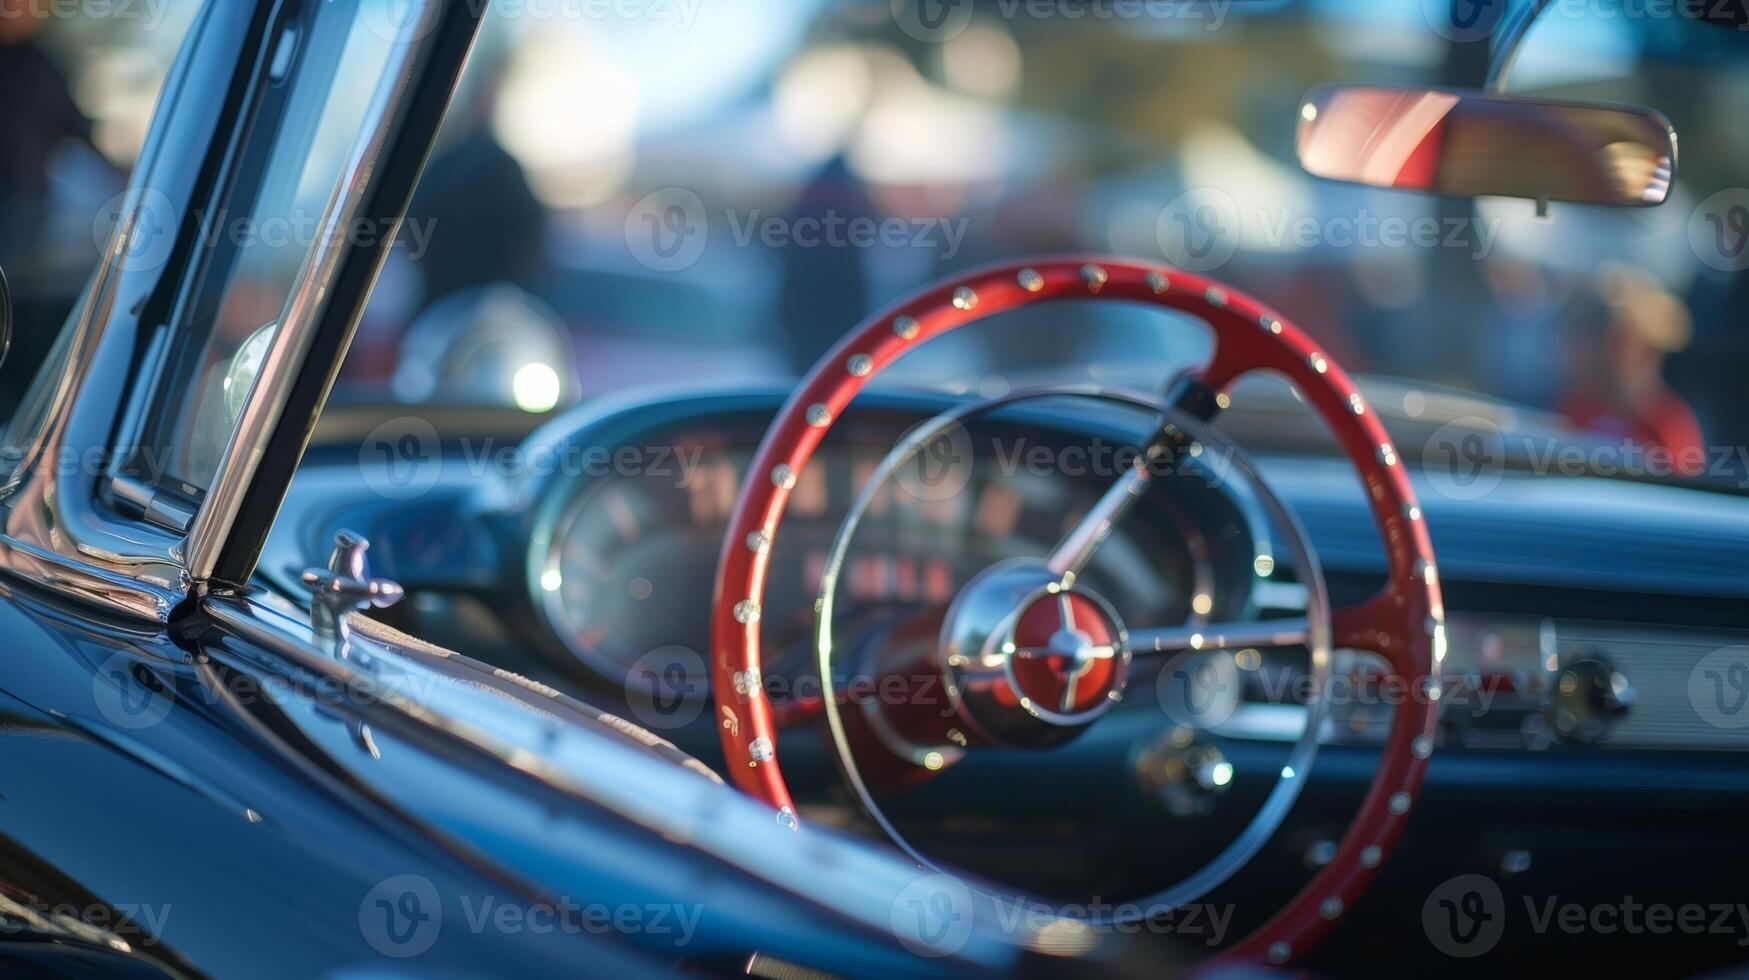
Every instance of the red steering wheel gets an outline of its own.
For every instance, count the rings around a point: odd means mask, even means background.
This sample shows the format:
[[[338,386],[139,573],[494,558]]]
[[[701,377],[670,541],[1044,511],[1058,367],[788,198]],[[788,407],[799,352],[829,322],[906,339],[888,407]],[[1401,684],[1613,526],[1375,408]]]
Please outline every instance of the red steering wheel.
[[[841,341],[812,369],[769,427],[738,497],[720,560],[713,605],[713,691],[729,775],[742,790],[776,807],[779,822],[796,826],[793,802],[776,754],[776,721],[762,684],[759,622],[771,548],[796,479],[831,426],[870,378],[920,343],[990,315],[1049,300],[1116,300],[1155,305],[1199,316],[1212,327],[1214,356],[1195,378],[1212,398],[1250,370],[1273,370],[1287,377],[1324,421],[1362,479],[1389,562],[1388,581],[1379,594],[1360,604],[1332,612],[1332,646],[1382,654],[1398,677],[1428,696],[1400,698],[1374,779],[1355,819],[1331,859],[1283,910],[1221,955],[1220,962],[1288,963],[1328,933],[1365,890],[1402,831],[1431,755],[1437,665],[1444,653],[1443,609],[1428,532],[1398,454],[1354,385],[1303,333],[1248,295],[1194,274],[1121,260],[1059,257],[990,267],[923,290],[871,318]]]

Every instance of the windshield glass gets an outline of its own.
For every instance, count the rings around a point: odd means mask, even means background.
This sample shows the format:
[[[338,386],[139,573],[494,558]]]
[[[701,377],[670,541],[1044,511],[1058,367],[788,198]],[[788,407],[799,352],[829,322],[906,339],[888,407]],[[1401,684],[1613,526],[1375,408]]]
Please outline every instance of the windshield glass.
[[[1448,200],[1340,185],[1306,176],[1293,160],[1299,96],[1332,81],[1479,87],[1488,56],[1436,3],[1298,2],[1109,5],[1101,16],[1060,3],[943,3],[943,20],[918,19],[912,5],[750,0],[740,3],[633,4],[637,15],[540,16],[523,4],[493,15],[346,368],[339,399],[490,403],[537,411],[635,385],[794,378],[852,324],[910,288],[990,260],[1044,252],[1098,252],[1162,260],[1232,282],[1289,314],[1353,372],[1391,375],[1514,401],[1581,431],[1664,444],[1744,442],[1745,277],[1749,198],[1739,94],[1749,87],[1749,36],[1675,15],[1594,17],[1586,4],[1558,4],[1532,32],[1512,78],[1514,92],[1638,103],[1667,114],[1681,137],[1680,171],[1668,205],[1624,212],[1557,204],[1541,219],[1530,202]],[[1199,330],[1139,311],[1066,307],[965,331],[921,351],[886,381],[994,392],[1043,377],[1154,386],[1207,351]]]
[[[204,286],[177,315],[199,338],[198,347],[178,363],[168,390],[179,392],[152,443],[169,449],[167,476],[191,493],[208,487],[298,280],[314,250],[328,238],[369,236],[369,229],[331,229],[327,223],[331,208],[343,191],[345,167],[363,128],[366,111],[397,42],[387,12],[405,0],[347,0],[312,4],[287,22],[270,52],[265,94],[254,125],[274,133],[243,161],[236,191],[217,214],[204,216],[209,260],[201,273]]]

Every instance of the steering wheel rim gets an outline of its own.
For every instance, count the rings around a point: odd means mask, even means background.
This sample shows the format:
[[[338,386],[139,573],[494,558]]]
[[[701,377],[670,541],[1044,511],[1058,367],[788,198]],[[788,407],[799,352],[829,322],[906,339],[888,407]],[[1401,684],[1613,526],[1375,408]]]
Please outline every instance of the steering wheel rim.
[[[1360,477],[1388,560],[1388,580],[1377,596],[1332,613],[1332,645],[1382,654],[1397,676],[1427,695],[1399,700],[1373,781],[1331,860],[1274,917],[1218,957],[1217,962],[1290,963],[1328,933],[1366,889],[1403,830],[1431,754],[1438,687],[1434,672],[1445,650],[1444,612],[1426,524],[1396,449],[1350,379],[1304,333],[1250,296],[1203,276],[1120,259],[1055,257],[990,266],[920,291],[863,322],[816,364],[773,420],[742,483],[721,554],[713,602],[713,699],[730,778],[740,789],[774,806],[779,823],[797,828],[794,804],[776,756],[776,726],[761,676],[759,622],[770,552],[796,479],[831,426],[869,379],[918,344],[996,313],[1051,300],[1122,300],[1189,313],[1206,321],[1215,339],[1214,355],[1195,378],[1210,400],[1251,370],[1271,370],[1286,376],[1325,423]]]

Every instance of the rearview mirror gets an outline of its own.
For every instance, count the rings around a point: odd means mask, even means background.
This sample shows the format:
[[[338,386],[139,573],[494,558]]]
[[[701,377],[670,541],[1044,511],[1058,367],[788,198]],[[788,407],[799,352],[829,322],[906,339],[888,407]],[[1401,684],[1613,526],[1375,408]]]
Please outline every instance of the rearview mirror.
[[[1667,198],[1675,172],[1676,137],[1667,119],[1652,110],[1612,105],[1560,102],[1467,91],[1409,87],[1333,86],[1313,90],[1302,100],[1296,150],[1303,169],[1316,176],[1372,186],[1459,196],[1496,196],[1629,207],[1658,205]]]

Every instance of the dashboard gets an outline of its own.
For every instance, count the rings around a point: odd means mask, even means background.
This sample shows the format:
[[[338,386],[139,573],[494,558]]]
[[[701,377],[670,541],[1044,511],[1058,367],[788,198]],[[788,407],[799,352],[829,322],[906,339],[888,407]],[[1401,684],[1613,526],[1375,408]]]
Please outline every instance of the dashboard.
[[[342,525],[369,535],[378,568],[406,586],[412,601],[386,614],[404,626],[483,645],[514,668],[611,704],[664,691],[691,701],[708,700],[709,598],[727,516],[751,455],[783,392],[736,390],[604,402],[518,434],[519,418],[439,420],[452,437],[419,495],[373,493],[358,446],[410,421],[365,413],[317,449],[302,471],[261,568],[267,579],[295,597],[298,576]],[[1444,731],[1454,745],[1545,748],[1566,743],[1673,749],[1749,749],[1749,729],[1708,723],[1700,688],[1749,681],[1749,670],[1724,663],[1749,637],[1749,508],[1739,496],[1615,480],[1507,475],[1488,496],[1450,495],[1420,479],[1451,621]],[[1064,399],[969,421],[943,455],[924,454],[878,488],[852,540],[835,609],[857,629],[886,612],[942,606],[977,571],[1005,558],[1043,555],[1109,486],[1119,448],[1134,444],[1151,420],[1104,405]],[[1129,624],[1159,626],[1303,614],[1306,591],[1245,488],[1195,465],[1156,485],[1102,547],[1087,574]],[[888,392],[865,395],[798,479],[789,516],[775,542],[762,631],[773,700],[805,700],[818,691],[812,635],[821,569],[853,499],[910,427],[960,402],[946,395]],[[1295,426],[1301,407],[1260,396],[1222,417],[1235,445],[1259,446],[1258,467],[1306,528],[1337,606],[1370,596],[1381,580],[1383,556],[1351,471]],[[1302,722],[1270,676],[1304,673],[1304,654],[1266,649],[1249,657],[1227,734],[1258,739],[1287,738]],[[1327,740],[1376,745],[1386,712],[1365,704],[1335,709]],[[1434,421],[1387,418],[1402,445],[1412,445]],[[1710,655],[1721,665],[1688,696],[1688,669]],[[1364,655],[1341,655],[1349,676],[1371,669]]]
[[[708,692],[708,676],[696,672],[709,643],[708,598],[731,507],[762,432],[765,413],[714,413],[707,419],[683,417],[613,432],[624,421],[611,415],[559,437],[554,458],[595,456],[605,465],[558,475],[530,536],[528,579],[541,619],[574,658],[605,681],[644,697],[660,687],[692,697]],[[1143,418],[1078,418],[1071,412],[1068,422],[1020,413],[972,421],[875,487],[850,542],[835,608],[847,627],[946,606],[973,575],[1000,560],[1046,554],[1110,487],[1121,448],[1133,442]],[[1128,621],[1177,624],[1247,614],[1260,554],[1267,555],[1269,533],[1253,515],[1203,474],[1187,471],[1181,479],[1159,481],[1139,503],[1142,511],[1112,531],[1087,575]],[[827,557],[853,502],[906,432],[940,407],[905,398],[876,397],[844,421],[796,481],[786,522],[770,546],[772,575],[761,620],[769,693],[780,703],[818,697],[814,659],[815,609]]]
[[[1378,886],[1377,916],[1415,915],[1429,888],[1458,873],[1481,873],[1580,892],[1697,888],[1669,878],[1672,860],[1749,872],[1733,816],[1749,803],[1749,506],[1741,495],[1644,482],[1504,473],[1488,495],[1447,494],[1409,457],[1440,563],[1449,634],[1438,744],[1405,852]],[[398,412],[330,410],[259,566],[265,585],[298,599],[297,572],[317,562],[341,526],[369,536],[376,570],[407,587],[408,601],[377,614],[395,626],[626,714],[712,765],[720,765],[708,688],[710,591],[727,515],[754,448],[785,392],[741,389],[640,398],[589,406],[524,432],[514,416],[461,415],[429,420],[443,434],[439,469],[415,497],[373,492],[368,446],[409,421]],[[1264,647],[1212,652],[1240,682],[1206,726],[1187,726],[1158,708],[1158,675],[1131,679],[1150,688],[1071,743],[1045,752],[1004,753],[882,800],[905,833],[957,864],[1050,891],[1092,880],[1133,895],[1203,861],[1243,826],[1306,724],[1304,650]],[[981,419],[964,433],[972,464],[924,454],[914,475],[901,468],[855,530],[836,608],[846,636],[943,604],[971,574],[1004,557],[1044,554],[1112,482],[1091,450],[1133,443],[1148,419],[1066,402]],[[1307,592],[1281,538],[1242,488],[1193,465],[1156,487],[1113,531],[1087,574],[1132,628],[1303,615]],[[857,494],[910,427],[963,402],[949,395],[866,392],[797,481],[792,509],[776,539],[763,629],[768,693],[805,723],[819,686],[812,636],[821,567]],[[1382,581],[1383,554],[1355,473],[1298,423],[1304,409],[1290,400],[1239,399],[1221,419],[1222,433],[1248,451],[1313,545],[1334,607],[1369,597]],[[1336,650],[1334,688],[1311,781],[1269,850],[1225,887],[1247,907],[1273,908],[1329,853],[1370,778],[1390,712],[1366,687],[1378,667],[1364,654]],[[785,770],[808,791],[809,819],[857,830],[861,826],[816,723],[785,730]],[[1425,444],[1440,418],[1385,418],[1399,447]],[[1593,866],[1600,850],[1622,856],[1606,869]],[[1035,449],[1050,465],[1025,464]]]

